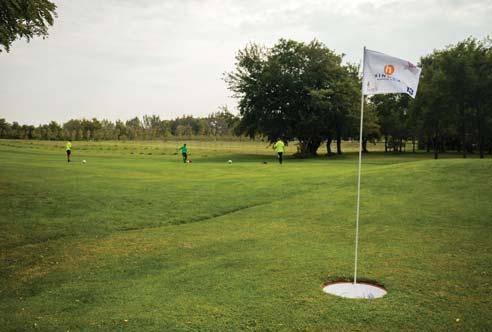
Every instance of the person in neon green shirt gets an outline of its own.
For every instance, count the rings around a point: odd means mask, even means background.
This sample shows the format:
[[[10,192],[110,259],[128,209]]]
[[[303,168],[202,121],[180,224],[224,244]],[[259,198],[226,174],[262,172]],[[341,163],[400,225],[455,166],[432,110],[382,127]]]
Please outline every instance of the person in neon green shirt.
[[[71,162],[71,158],[70,160],[71,154],[71,149],[72,147],[71,140],[67,140],[69,141],[66,144],[66,148],[67,162]]]
[[[280,164],[282,164],[283,160],[283,155],[285,147],[285,143],[279,138],[275,144],[274,143],[274,148],[276,151],[278,155],[278,159]]]
[[[185,163],[186,163],[188,156],[188,149],[186,144],[182,144],[184,145],[178,150],[181,152],[184,164]]]

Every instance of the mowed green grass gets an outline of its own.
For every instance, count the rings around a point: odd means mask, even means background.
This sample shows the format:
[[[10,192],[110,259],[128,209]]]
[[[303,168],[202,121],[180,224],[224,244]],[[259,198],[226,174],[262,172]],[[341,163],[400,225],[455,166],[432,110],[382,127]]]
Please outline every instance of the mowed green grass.
[[[341,299],[321,292],[322,284],[328,281],[353,278],[357,154],[351,153],[337,157],[296,160],[288,157],[280,167],[266,143],[228,142],[188,142],[193,163],[184,165],[176,154],[177,144],[160,142],[96,143],[74,142],[73,163],[66,164],[62,142],[0,141],[0,331],[164,331],[168,330],[233,331],[492,331],[492,159],[466,159],[450,156],[436,161],[428,154],[393,154],[371,153],[364,157],[360,230],[359,275],[362,280],[374,280],[389,290],[384,298],[370,301]]]

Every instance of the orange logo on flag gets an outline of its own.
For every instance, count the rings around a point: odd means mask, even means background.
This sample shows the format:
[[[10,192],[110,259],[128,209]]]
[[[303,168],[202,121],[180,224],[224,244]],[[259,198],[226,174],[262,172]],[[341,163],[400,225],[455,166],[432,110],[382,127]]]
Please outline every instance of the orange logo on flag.
[[[395,69],[393,65],[389,64],[387,65],[385,65],[384,69],[384,73],[387,75],[392,75],[395,71]]]

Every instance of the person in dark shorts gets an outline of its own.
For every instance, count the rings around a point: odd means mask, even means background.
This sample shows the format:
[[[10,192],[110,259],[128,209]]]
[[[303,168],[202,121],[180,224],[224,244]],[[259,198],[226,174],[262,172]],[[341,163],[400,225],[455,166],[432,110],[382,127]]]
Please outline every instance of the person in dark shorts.
[[[70,160],[71,154],[71,149],[72,147],[71,140],[67,140],[69,141],[66,144],[66,148],[67,162],[71,162],[71,158]]]
[[[274,148],[276,151],[278,155],[278,159],[280,165],[281,164],[283,163],[283,155],[285,147],[285,146],[284,142],[280,139],[279,138],[275,144],[274,143]]]
[[[182,155],[183,161],[185,163],[187,162],[188,154],[188,149],[186,144],[182,144],[184,145],[179,149]]]

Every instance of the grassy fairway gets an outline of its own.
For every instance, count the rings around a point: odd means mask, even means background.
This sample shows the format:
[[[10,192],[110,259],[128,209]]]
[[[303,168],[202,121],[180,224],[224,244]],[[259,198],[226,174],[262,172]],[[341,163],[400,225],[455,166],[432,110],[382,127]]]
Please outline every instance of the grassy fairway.
[[[280,167],[265,146],[246,143],[189,143],[193,164],[179,163],[175,143],[74,143],[74,164],[64,162],[63,143],[47,142],[0,141],[0,331],[147,331],[182,330],[221,331],[241,330],[378,331],[488,331],[492,330],[492,160],[449,158],[435,161],[428,155],[413,154],[397,155],[368,154],[363,165],[359,274],[361,278],[378,281],[389,290],[387,297],[370,301],[345,300],[322,293],[321,286],[326,280],[352,277],[356,176],[356,155],[308,160],[289,159]]]

